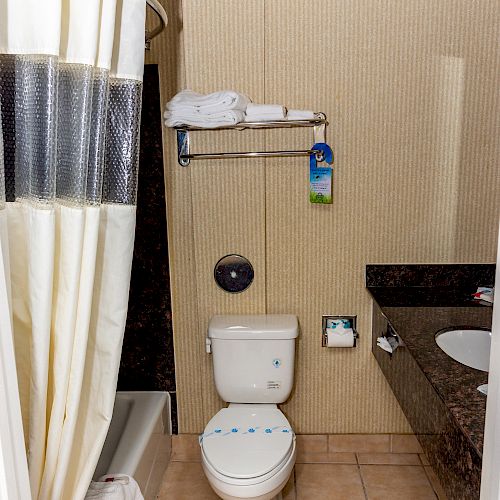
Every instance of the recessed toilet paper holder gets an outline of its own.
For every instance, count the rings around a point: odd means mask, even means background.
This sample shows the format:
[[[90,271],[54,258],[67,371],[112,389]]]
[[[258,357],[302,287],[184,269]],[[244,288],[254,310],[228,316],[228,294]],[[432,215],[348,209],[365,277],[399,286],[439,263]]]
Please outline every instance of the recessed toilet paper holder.
[[[322,315],[322,347],[327,347],[327,338],[328,340],[327,334],[328,320],[336,320],[340,319],[349,321],[354,335],[354,343],[352,347],[357,347],[358,339],[359,339],[359,335],[357,331],[357,316],[347,315]]]

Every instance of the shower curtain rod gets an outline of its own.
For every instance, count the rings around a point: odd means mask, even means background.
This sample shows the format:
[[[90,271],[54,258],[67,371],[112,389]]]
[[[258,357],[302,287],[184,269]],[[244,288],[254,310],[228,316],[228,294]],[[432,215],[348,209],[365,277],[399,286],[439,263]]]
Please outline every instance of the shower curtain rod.
[[[149,51],[151,40],[162,32],[168,23],[168,18],[166,13],[163,7],[158,0],[146,0],[147,5],[156,13],[159,19],[160,23],[158,26],[150,31],[146,30],[145,48]]]

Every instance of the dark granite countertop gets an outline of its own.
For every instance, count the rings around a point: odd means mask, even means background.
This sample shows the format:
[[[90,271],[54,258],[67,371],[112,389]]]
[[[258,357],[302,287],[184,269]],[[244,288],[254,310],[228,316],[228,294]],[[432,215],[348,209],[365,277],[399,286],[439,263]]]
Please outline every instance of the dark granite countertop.
[[[444,328],[466,326],[491,328],[492,308],[485,306],[453,307],[395,307],[381,306],[382,311],[393,328],[402,339],[406,347],[451,414],[481,457],[482,455],[486,401],[486,397],[477,390],[477,386],[488,383],[488,374],[458,363],[444,353],[437,345],[434,338],[436,332]]]
[[[491,328],[492,308],[473,299],[473,294],[479,286],[490,286],[495,280],[495,264],[376,264],[366,266],[366,286],[375,301],[373,310],[372,351],[379,365],[449,497],[459,500],[480,499],[481,467],[486,407],[486,397],[476,389],[488,381],[488,374],[458,363],[444,353],[435,342],[435,334],[444,328],[470,327]],[[404,342],[391,356],[377,346],[376,337],[389,334],[391,327]]]

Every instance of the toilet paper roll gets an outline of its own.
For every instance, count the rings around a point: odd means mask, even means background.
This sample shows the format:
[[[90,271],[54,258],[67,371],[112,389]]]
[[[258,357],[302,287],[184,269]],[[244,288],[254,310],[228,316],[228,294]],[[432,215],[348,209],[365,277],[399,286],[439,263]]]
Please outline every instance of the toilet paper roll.
[[[354,347],[354,333],[352,328],[342,329],[334,329],[326,328],[327,338],[327,347]]]

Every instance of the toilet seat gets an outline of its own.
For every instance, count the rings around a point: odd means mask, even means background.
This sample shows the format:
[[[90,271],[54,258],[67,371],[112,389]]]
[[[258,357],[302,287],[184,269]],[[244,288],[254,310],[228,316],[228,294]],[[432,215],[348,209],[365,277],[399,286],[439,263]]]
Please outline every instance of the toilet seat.
[[[228,476],[222,474],[216,470],[214,468],[208,461],[203,452],[202,453],[202,464],[210,483],[215,479],[221,484],[233,487],[257,487],[270,482],[280,475],[283,470],[289,467],[289,466],[292,461],[292,468],[295,461],[295,445],[289,454],[276,468],[261,476],[251,478],[241,479]]]
[[[255,484],[265,481],[280,471],[288,462],[291,456],[295,451],[295,437],[288,421],[281,411],[275,405],[253,404],[244,404],[227,407],[221,410],[210,420],[200,438],[203,460],[207,468],[222,481],[236,485],[246,485]]]

